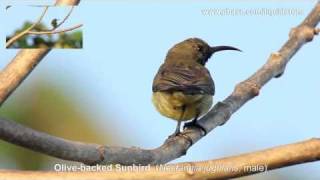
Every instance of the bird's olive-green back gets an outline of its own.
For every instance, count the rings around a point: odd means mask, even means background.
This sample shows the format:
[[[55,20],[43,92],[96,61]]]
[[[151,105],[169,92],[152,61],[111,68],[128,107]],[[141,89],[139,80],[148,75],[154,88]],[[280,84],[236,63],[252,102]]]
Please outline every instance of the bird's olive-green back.
[[[213,81],[209,72],[205,67],[198,63],[189,61],[178,60],[173,62],[167,62],[162,65],[154,79],[152,88],[153,92],[164,91],[168,92],[181,91],[187,94],[203,94],[214,95],[215,91],[214,81]]]

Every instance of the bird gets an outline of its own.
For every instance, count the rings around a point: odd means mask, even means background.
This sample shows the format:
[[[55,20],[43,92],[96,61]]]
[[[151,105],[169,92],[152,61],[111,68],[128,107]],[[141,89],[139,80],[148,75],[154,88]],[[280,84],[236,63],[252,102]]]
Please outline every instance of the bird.
[[[212,77],[209,71],[205,66],[207,62],[213,54],[220,51],[229,50],[241,51],[240,49],[230,46],[209,46],[207,42],[199,38],[190,38],[176,44],[168,51],[164,62],[159,69],[153,80],[152,89],[152,102],[158,112],[162,115],[166,117],[177,121],[176,131],[168,137],[173,137],[181,134],[180,130],[181,122],[191,121],[190,122],[185,123],[183,128],[187,128],[193,126],[200,128],[206,136],[206,129],[197,123],[198,118],[208,112],[213,103],[213,97],[215,94],[215,85]]]
[[[58,24],[58,19],[54,18],[51,22],[52,27],[55,29],[57,28]]]

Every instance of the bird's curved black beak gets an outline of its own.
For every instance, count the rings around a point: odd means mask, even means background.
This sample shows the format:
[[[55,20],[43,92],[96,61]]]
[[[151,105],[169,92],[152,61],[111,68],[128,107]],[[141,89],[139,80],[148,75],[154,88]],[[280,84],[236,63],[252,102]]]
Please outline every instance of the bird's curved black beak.
[[[233,50],[243,52],[239,49],[231,46],[212,46],[214,47],[210,47],[212,48],[210,49],[212,54],[216,53],[215,52],[227,50]]]

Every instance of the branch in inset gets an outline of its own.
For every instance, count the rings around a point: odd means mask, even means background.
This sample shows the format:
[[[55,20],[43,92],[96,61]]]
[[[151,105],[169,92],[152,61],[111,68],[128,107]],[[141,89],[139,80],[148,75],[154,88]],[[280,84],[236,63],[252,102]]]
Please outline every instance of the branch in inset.
[[[56,27],[54,27],[50,30],[48,31],[52,31],[58,28],[63,24],[64,24],[64,23],[70,16],[74,8],[74,6],[72,6],[69,12],[65,17],[60,23],[58,23]]]
[[[74,6],[72,6],[69,12],[62,21],[52,28],[53,29],[48,30],[32,31],[41,21],[43,17],[47,11],[48,10],[48,6],[46,6],[46,8],[44,12],[41,16],[38,21],[28,28],[22,32],[16,35],[10,39],[8,41],[6,44],[6,48],[10,47],[12,44],[22,37],[29,34],[38,35],[42,35],[55,34],[67,32],[82,27],[82,24],[79,24],[72,27],[59,30],[57,30],[70,16],[74,8]]]
[[[48,10],[48,8],[50,7],[46,6],[43,12],[37,21],[28,28],[20,33],[14,36],[10,39],[8,41],[6,44],[6,48],[10,47],[11,45],[19,39],[27,34],[28,34],[29,30],[30,31],[38,25],[42,20],[44,16]]]
[[[77,29],[83,26],[82,24],[77,24],[79,25],[76,25],[72,27],[64,29],[59,30],[55,30],[51,31],[52,30],[48,31],[31,31],[27,33],[29,34],[39,35],[50,34],[54,34],[63,33]]]

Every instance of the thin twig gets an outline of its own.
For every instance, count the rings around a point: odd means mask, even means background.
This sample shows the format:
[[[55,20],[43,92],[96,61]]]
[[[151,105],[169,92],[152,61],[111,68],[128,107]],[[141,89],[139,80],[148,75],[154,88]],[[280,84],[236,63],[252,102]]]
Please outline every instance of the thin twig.
[[[27,33],[29,34],[38,35],[51,34],[55,34],[62,33],[74,30],[75,29],[79,28],[83,26],[83,24],[79,24],[77,25],[76,25],[72,27],[64,29],[59,30],[55,30],[51,31],[52,30],[48,31],[33,31]]]
[[[152,166],[138,167],[136,164],[136,171],[130,169],[130,167],[108,166],[104,167],[107,171],[103,171],[103,167],[99,166],[96,167],[97,171],[90,172],[88,167],[81,165],[86,171],[70,172],[60,172],[62,166],[61,164],[55,164],[56,168],[59,172],[41,171],[24,171],[0,170],[0,175],[2,179],[7,180],[29,179],[38,180],[46,179],[47,180],[71,180],[75,179],[80,180],[84,180],[88,179],[95,180],[102,180],[106,179],[119,180],[138,180],[145,179],[160,180],[164,179],[169,180],[178,180],[182,179],[189,180],[212,179],[227,179],[265,172],[271,170],[298,164],[303,163],[316,161],[320,159],[320,139],[313,139],[305,141],[277,147],[260,151],[239,155],[220,159],[197,162],[190,162],[171,164],[159,166]],[[75,167],[81,169],[80,165]],[[66,165],[70,168],[72,166]],[[90,168],[93,170],[96,168]]]
[[[58,28],[69,18],[74,8],[74,6],[72,6],[70,10],[63,20],[56,26],[49,30],[37,31],[32,31],[33,28],[40,23],[45,13],[47,12],[48,6],[46,6],[46,8],[44,12],[36,23],[31,26],[22,32],[17,35],[13,37],[7,42],[6,46],[7,48],[9,47],[16,41],[22,37],[28,34],[38,35],[51,34],[55,34],[67,32],[82,27],[82,24],[79,24],[72,27],[60,30],[55,30]]]
[[[50,31],[52,31],[58,28],[63,24],[64,24],[64,23],[70,16],[75,6],[71,6],[71,8],[69,12],[61,22],[57,24],[57,26],[52,28]]]
[[[36,22],[29,27],[27,29],[16,35],[7,41],[6,46],[6,48],[8,48],[15,42],[19,39],[27,34],[28,34],[29,30],[30,31],[40,23],[48,10],[48,8],[50,7],[46,6],[43,12]]]
[[[63,20],[59,23],[58,22],[57,26],[53,27],[52,29],[39,31],[29,31],[28,34],[55,34],[54,31],[55,30],[61,26],[70,16],[75,6],[72,6],[70,10]],[[40,33],[42,32],[47,32],[45,33]],[[70,29],[69,27],[68,29]]]

